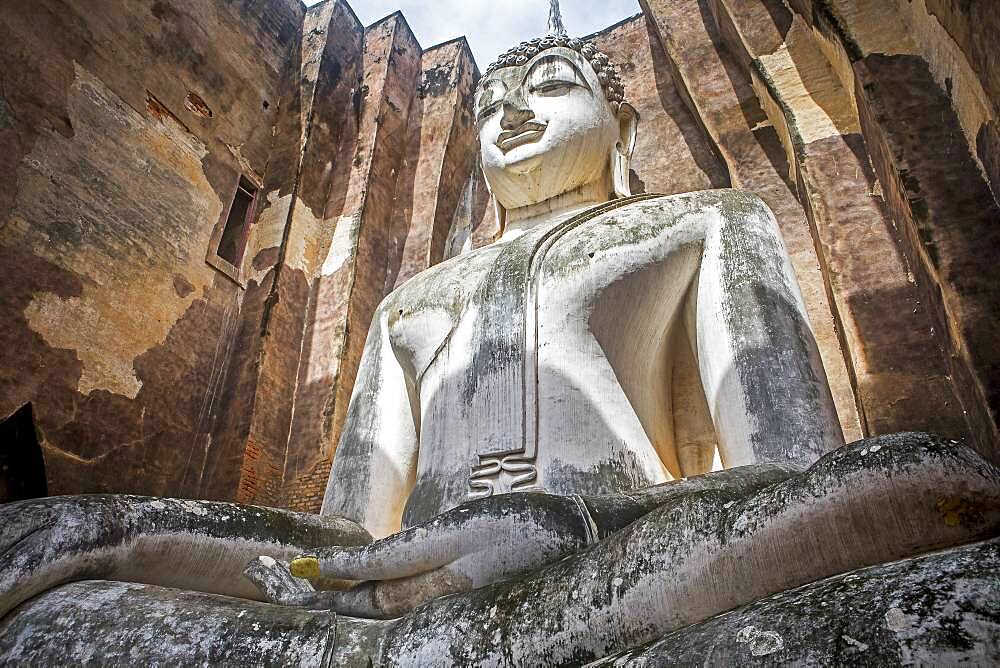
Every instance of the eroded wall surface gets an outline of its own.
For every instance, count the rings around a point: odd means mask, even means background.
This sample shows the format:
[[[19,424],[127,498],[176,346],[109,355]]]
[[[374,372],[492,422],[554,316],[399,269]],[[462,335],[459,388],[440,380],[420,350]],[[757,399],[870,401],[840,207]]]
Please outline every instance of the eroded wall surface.
[[[212,429],[245,298],[243,287],[205,263],[211,235],[228,207],[241,173],[259,184],[267,170],[286,69],[299,39],[304,8],[290,0],[194,3],[167,0],[123,6],[120,2],[44,0],[6,3],[0,11],[0,248],[5,275],[0,287],[0,356],[0,417],[30,401],[43,450],[50,493],[113,491],[184,495],[201,495],[207,454],[213,446]]]
[[[915,428],[965,438],[993,460],[1000,457],[996,427],[997,352],[988,323],[997,321],[999,287],[989,259],[997,247],[998,217],[995,176],[996,56],[984,46],[996,29],[999,14],[993,3],[851,0],[650,0],[642,2],[684,80],[684,72],[702,72],[705,94],[688,85],[695,107],[722,90],[751,87],[743,105],[717,121],[769,133],[779,141],[782,156],[771,149],[772,159],[807,218],[837,339],[844,357],[862,431],[868,435]],[[693,34],[711,33],[711,47],[700,53],[690,51]],[[845,395],[843,384],[833,380],[835,395]],[[706,73],[714,56],[722,66]],[[834,347],[820,335],[825,352]]]
[[[0,421],[31,403],[50,494],[109,491],[238,500],[314,511],[319,507],[371,316],[384,295],[430,265],[494,239],[496,223],[476,161],[479,148],[470,100],[479,71],[463,38],[423,49],[398,12],[365,28],[346,3],[331,0],[307,9],[295,0],[117,3],[106,0],[39,0],[5,4],[0,11],[0,251],[6,271],[0,290]],[[732,185],[757,192],[775,212],[795,265],[847,439],[914,428],[964,438],[997,461],[1000,364],[993,328],[1000,312],[1000,286],[991,267],[1000,244],[1000,134],[996,124],[1000,71],[994,43],[1000,14],[991,3],[916,0],[642,0],[643,13],[589,37],[620,66],[627,96],[642,118],[630,180],[633,192],[673,193]],[[206,262],[241,176],[260,187],[260,204],[240,266],[228,275]]]

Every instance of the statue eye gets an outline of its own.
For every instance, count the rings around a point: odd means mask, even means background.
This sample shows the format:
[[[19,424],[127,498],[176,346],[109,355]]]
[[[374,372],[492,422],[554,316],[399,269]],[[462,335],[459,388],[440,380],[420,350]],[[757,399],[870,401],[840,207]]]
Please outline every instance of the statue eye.
[[[564,58],[557,56],[549,56],[538,61],[531,69],[526,78],[525,84],[529,92],[542,95],[557,95],[562,94],[572,88],[586,86],[576,67]]]
[[[562,93],[573,87],[581,86],[575,81],[569,81],[561,79],[552,79],[537,83],[531,86],[530,92],[545,95],[553,95]]]
[[[504,96],[505,88],[497,82],[490,82],[481,93],[476,102],[476,119],[481,120],[491,115],[497,111],[501,105]]]
[[[496,102],[484,107],[480,109],[477,115],[477,119],[481,120],[485,118],[494,114],[500,107],[500,102]]]

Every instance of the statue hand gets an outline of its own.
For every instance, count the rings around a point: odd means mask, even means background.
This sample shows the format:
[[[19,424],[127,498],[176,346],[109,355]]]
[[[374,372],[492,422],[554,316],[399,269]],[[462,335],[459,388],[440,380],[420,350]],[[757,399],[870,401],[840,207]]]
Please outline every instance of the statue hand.
[[[282,605],[324,609],[328,608],[318,594],[309,580],[293,577],[287,563],[262,554],[250,561],[243,571],[244,576],[252,582],[269,602]]]
[[[424,524],[390,536],[363,547],[322,549],[313,555],[299,557],[291,562],[291,573],[300,578],[333,578],[365,581],[349,590],[317,592],[301,596],[292,592],[285,600],[300,600],[300,605],[332,609],[340,613],[358,617],[389,618],[401,615],[419,604],[447,594],[466,591],[533,570],[578,551],[593,541],[593,529],[587,514],[574,498],[536,493],[520,493],[490,497],[470,502],[444,513]]]

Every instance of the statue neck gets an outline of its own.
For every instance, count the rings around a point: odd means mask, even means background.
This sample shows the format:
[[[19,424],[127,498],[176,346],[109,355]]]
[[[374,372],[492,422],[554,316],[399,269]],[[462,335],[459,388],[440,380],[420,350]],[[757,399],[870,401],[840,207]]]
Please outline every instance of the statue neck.
[[[499,241],[510,241],[539,225],[558,222],[566,219],[579,212],[609,201],[609,187],[603,178],[595,181],[542,202],[507,210],[504,231]]]

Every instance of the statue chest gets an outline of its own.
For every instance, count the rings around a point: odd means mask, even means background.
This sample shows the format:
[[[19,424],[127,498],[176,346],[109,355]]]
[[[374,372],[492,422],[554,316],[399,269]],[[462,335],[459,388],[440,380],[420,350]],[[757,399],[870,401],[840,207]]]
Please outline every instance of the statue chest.
[[[418,516],[465,500],[495,493],[535,489],[564,493],[608,493],[662,482],[670,477],[628,390],[655,383],[664,361],[661,350],[699,260],[697,237],[647,219],[639,211],[633,216],[589,220],[545,249],[544,254],[496,249],[490,259],[450,270],[462,287],[462,303],[440,324],[416,334],[393,333],[394,348],[410,373],[420,410],[418,482],[410,506],[425,498],[432,504]],[[522,247],[531,250],[535,240],[527,238]],[[656,391],[643,400],[656,402]]]
[[[648,204],[641,208],[634,204],[593,218],[563,235],[541,252],[508,253],[510,244],[496,244],[453,258],[420,274],[393,294],[389,307],[389,335],[394,352],[413,382],[419,385],[432,365],[441,364],[446,351],[451,362],[484,372],[505,364],[504,349],[524,350],[540,343],[532,338],[534,329],[545,329],[545,335],[592,339],[596,333],[607,348],[616,347],[615,340],[628,341],[664,321],[664,306],[673,302],[669,294],[687,286],[701,246],[697,226]],[[541,228],[511,242],[529,250],[547,230]],[[476,359],[450,359],[462,349]]]

